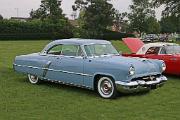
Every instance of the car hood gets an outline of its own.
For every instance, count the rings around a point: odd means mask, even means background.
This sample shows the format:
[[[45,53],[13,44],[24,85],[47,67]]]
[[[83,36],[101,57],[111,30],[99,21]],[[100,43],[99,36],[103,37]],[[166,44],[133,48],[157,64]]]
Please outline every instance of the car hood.
[[[139,38],[124,38],[123,41],[128,47],[131,51],[133,53],[137,53],[138,51],[144,44]]]
[[[115,67],[120,67],[118,68],[122,69],[122,67],[126,67],[127,69],[127,66],[129,70],[130,66],[134,66],[135,67],[135,71],[137,76],[142,75],[148,74],[152,74],[156,73],[157,74],[161,74],[161,69],[160,67],[161,61],[157,60],[153,60],[142,58],[134,58],[119,56],[113,56],[109,57],[102,57],[97,59],[95,59],[101,63],[106,64],[107,64],[111,65]]]

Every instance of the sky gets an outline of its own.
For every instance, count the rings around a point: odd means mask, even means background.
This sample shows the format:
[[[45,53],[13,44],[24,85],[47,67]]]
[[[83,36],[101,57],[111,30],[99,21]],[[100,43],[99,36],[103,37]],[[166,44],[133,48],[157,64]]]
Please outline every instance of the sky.
[[[29,14],[32,9],[36,10],[40,6],[41,0],[0,0],[0,13],[4,18],[17,17],[29,17]],[[118,10],[121,12],[128,12],[129,10],[129,5],[131,4],[131,0],[112,0],[113,6]],[[63,13],[66,14],[67,17],[71,18],[72,10],[72,5],[73,5],[75,0],[62,0],[62,5]],[[160,19],[161,13],[161,8],[157,10],[157,18]]]

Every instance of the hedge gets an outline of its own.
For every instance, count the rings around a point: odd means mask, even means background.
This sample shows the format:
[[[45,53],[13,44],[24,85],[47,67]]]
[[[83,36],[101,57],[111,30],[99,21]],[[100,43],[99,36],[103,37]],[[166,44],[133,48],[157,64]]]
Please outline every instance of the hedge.
[[[134,34],[130,34],[117,32],[112,31],[108,31],[103,34],[103,39],[110,40],[121,40],[123,38],[131,37],[135,37]]]
[[[68,34],[54,33],[16,33],[12,34],[0,34],[0,40],[51,40],[58,39],[71,38],[73,37],[72,34]]]
[[[29,39],[27,40],[48,39],[60,39],[77,37],[82,38],[92,38],[96,39],[115,40],[121,40],[122,38],[129,37],[134,37],[134,35],[133,34],[129,34],[116,32],[105,30],[105,32],[100,34],[101,35],[96,34],[96,35],[91,34],[94,32],[86,30],[72,27],[68,21],[63,19],[58,22],[59,23],[54,24],[48,21],[44,21],[36,20],[24,22],[13,20],[0,20],[0,40],[24,40]]]
[[[0,21],[0,39],[3,40],[17,40],[30,39],[57,39],[68,38],[72,38],[73,36],[72,30],[73,28],[67,21],[63,20],[55,24],[51,23],[47,21],[30,21],[24,22],[8,20],[4,20]]]
[[[122,33],[108,30],[104,30],[104,32],[95,32],[91,30],[88,30],[77,28],[75,30],[74,28],[73,34],[74,32],[74,37],[79,38],[77,37],[84,38],[89,38],[87,39],[91,38],[96,39],[113,40],[121,40],[122,38],[131,37],[135,37],[135,36],[134,34]]]

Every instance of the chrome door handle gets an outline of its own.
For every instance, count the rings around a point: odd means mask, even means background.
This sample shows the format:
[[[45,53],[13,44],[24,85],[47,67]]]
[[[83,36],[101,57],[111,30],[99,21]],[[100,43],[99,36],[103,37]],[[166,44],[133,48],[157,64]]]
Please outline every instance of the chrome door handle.
[[[178,59],[176,58],[172,58],[169,60],[173,60],[176,61]]]

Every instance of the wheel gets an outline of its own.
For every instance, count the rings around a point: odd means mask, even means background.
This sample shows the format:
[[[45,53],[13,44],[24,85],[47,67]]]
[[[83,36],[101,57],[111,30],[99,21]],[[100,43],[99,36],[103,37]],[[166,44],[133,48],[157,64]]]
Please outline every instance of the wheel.
[[[28,76],[30,83],[35,84],[39,84],[40,83],[40,79],[36,76],[34,75],[28,74]]]
[[[117,94],[117,92],[116,87],[114,82],[111,78],[107,77],[101,77],[98,81],[97,86],[97,90],[99,94],[101,97],[106,99],[115,98]]]

